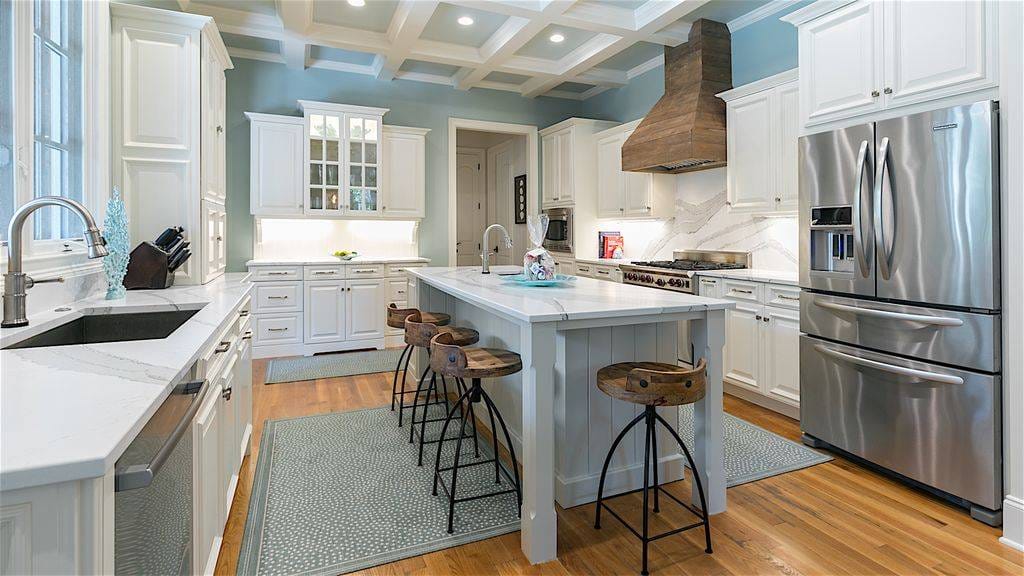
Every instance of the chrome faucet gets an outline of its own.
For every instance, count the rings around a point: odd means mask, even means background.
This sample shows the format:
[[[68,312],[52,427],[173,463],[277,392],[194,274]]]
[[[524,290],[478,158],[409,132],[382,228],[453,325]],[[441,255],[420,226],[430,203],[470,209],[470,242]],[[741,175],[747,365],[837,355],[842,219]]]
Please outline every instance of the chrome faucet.
[[[483,234],[481,258],[482,260],[482,274],[490,274],[489,265],[489,257],[491,253],[489,246],[489,236],[491,231],[496,228],[501,230],[503,237],[503,241],[507,248],[512,248],[513,242],[506,229],[500,224],[495,223],[487,227]]]
[[[79,202],[59,196],[45,196],[30,201],[19,208],[12,216],[8,230],[8,262],[7,271],[4,275],[3,312],[2,328],[28,326],[26,315],[26,290],[43,281],[36,281],[22,272],[22,228],[29,215],[41,207],[49,205],[62,207],[78,214],[86,227],[84,234],[89,259],[107,256],[106,244],[90,212]]]

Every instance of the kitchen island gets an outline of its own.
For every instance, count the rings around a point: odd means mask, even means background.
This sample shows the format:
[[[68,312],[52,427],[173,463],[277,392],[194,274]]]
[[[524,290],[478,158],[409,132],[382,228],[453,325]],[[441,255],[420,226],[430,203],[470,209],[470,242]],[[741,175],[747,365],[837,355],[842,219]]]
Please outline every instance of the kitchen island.
[[[614,436],[644,408],[609,398],[595,387],[596,372],[605,365],[628,361],[655,361],[677,364],[677,322],[687,320],[696,356],[707,358],[708,385],[706,397],[695,405],[695,444],[692,451],[701,474],[712,515],[726,510],[722,441],[722,355],[725,310],[735,305],[727,301],[579,277],[567,287],[534,288],[516,285],[501,276],[521,269],[495,266],[487,276],[477,267],[409,269],[409,304],[426,311],[451,313],[454,325],[472,327],[480,332],[480,346],[510,349],[522,355],[522,372],[483,383],[506,418],[523,469],[522,550],[533,564],[556,558],[556,502],[564,508],[595,501],[601,466]],[[608,473],[606,495],[642,487],[643,436],[634,430],[618,449]],[[683,459],[665,430],[659,430],[659,474],[665,483],[683,478]],[[660,414],[674,426],[679,422],[676,408],[659,408]]]

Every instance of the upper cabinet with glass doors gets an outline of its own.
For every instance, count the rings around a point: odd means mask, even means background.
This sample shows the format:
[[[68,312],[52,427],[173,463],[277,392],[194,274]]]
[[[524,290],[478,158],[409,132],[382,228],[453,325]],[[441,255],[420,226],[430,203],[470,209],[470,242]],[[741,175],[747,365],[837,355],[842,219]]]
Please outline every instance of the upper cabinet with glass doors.
[[[299,104],[306,120],[305,133],[307,145],[305,157],[304,196],[305,212],[312,215],[333,216],[376,215],[380,212],[379,192],[382,157],[381,135],[382,118],[388,109],[344,105],[300,100]]]

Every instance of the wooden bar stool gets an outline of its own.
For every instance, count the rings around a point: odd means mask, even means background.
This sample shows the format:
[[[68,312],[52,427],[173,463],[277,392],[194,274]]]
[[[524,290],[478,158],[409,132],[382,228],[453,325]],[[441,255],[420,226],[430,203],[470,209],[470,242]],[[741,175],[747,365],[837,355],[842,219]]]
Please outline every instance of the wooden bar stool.
[[[444,490],[449,500],[447,532],[452,534],[454,509],[456,503],[515,492],[517,499],[517,512],[521,517],[522,493],[518,469],[518,464],[509,432],[500,413],[490,397],[481,385],[481,378],[498,377],[516,373],[522,370],[522,362],[518,353],[500,349],[461,347],[451,333],[441,332],[432,338],[430,356],[432,369],[437,373],[453,377],[464,386],[464,379],[471,379],[472,385],[462,393],[457,402],[448,412],[441,430],[441,438],[445,435],[448,427],[457,410],[463,415],[462,403],[467,403],[470,418],[474,419],[472,405],[482,400],[487,407],[493,443],[493,458],[466,464],[460,463],[462,441],[467,419],[463,417],[451,467],[441,467],[441,452],[440,445],[435,458],[435,469],[432,493],[436,496],[439,483]],[[495,484],[500,484],[503,473],[513,488],[458,499],[456,489],[459,468],[488,464],[492,462],[495,468]],[[502,429],[512,461],[510,466],[515,478],[509,478],[508,472],[501,466],[495,415]],[[440,473],[452,471],[450,487],[446,484]]]
[[[395,411],[396,399],[399,406],[399,427],[402,426],[404,409],[406,409],[404,401],[407,394],[413,394],[414,390],[405,391],[408,368],[414,347],[410,344],[406,343],[394,371],[391,404],[391,411]],[[420,312],[417,308],[398,308],[395,303],[391,303],[386,309],[387,313],[386,322],[389,327],[404,329],[405,318],[414,313],[419,313],[422,321],[439,326],[447,326],[451,321],[450,315],[443,313]],[[401,391],[398,391],[398,373],[402,371]]]
[[[442,404],[446,406],[449,401],[447,379],[441,374],[442,390],[437,389],[437,376],[429,361],[420,378],[413,400],[409,442],[413,442],[417,424],[420,424],[419,437],[418,466],[422,466],[424,448],[426,444],[438,444],[438,451],[442,441],[454,440],[454,438],[445,438],[443,434],[436,439],[426,440],[426,424],[433,422],[442,422],[444,418],[430,418],[428,412],[431,405]],[[480,333],[470,328],[446,326],[439,326],[423,321],[423,314],[418,312],[408,315],[405,319],[405,342],[413,347],[426,349],[429,359],[431,339],[438,334],[448,334],[458,346],[467,346],[478,342]],[[474,418],[473,425],[474,448],[478,452],[478,442],[476,438],[476,426]],[[416,416],[418,406],[424,407],[422,416],[418,421]],[[456,382],[458,394],[462,393],[462,382]],[[443,393],[443,400],[438,400],[439,394]],[[435,401],[430,403],[431,394],[433,394]],[[429,372],[429,384],[426,378]],[[460,412],[460,417],[465,417]],[[423,402],[419,402],[422,396]]]
[[[605,394],[620,400],[645,406],[645,412],[634,419],[619,433],[608,452],[602,469],[596,505],[595,529],[601,529],[600,520],[602,506],[643,542],[641,575],[648,575],[648,546],[650,542],[703,525],[706,537],[706,553],[712,553],[709,519],[705,497],[699,474],[689,451],[676,431],[655,409],[659,406],[677,406],[694,403],[704,397],[706,389],[706,360],[702,358],[694,369],[685,369],[669,364],[649,362],[629,362],[610,365],[598,370],[597,385]],[[643,487],[620,495],[643,491],[643,509],[642,531],[638,532],[601,500],[607,471],[614,451],[629,431],[642,420],[646,425],[645,443]],[[671,434],[685,454],[702,504],[700,510],[680,500],[660,486],[658,482],[656,422],[662,424]],[[651,536],[649,532],[648,494],[650,487],[649,473],[653,468],[654,513],[660,512],[658,492],[663,493],[698,517],[701,521]]]

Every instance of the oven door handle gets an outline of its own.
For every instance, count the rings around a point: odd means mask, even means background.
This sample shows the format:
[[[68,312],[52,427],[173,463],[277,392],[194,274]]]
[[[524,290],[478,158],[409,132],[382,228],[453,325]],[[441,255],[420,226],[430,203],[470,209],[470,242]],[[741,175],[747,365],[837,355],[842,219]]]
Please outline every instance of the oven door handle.
[[[905,313],[852,306],[822,300],[815,297],[814,304],[820,307],[841,312],[847,312],[852,314],[878,318],[913,322],[944,327],[959,327],[964,324],[963,320],[956,318]]]
[[[203,380],[197,380],[184,385],[185,390],[194,389],[196,385],[200,387],[186,411],[170,435],[150,462],[145,464],[133,464],[115,470],[115,492],[120,492],[148,487],[166,462],[184,435],[190,431],[192,421],[205,398],[210,382]]]
[[[814,347],[819,352],[838,360],[899,375],[915,377],[925,380],[945,384],[962,385],[965,381],[960,377],[894,365],[859,357],[828,348],[823,345],[819,344]]]

